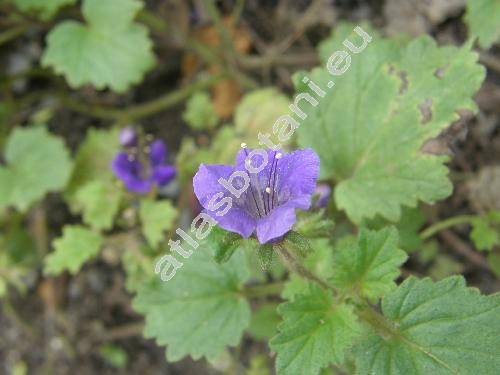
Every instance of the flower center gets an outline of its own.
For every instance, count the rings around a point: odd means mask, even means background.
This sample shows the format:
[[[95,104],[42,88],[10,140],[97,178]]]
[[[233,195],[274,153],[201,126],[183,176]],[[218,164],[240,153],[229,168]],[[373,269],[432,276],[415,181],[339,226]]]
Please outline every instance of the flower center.
[[[250,177],[250,186],[245,202],[246,210],[255,218],[262,218],[268,216],[273,209],[278,205],[278,182],[279,177],[277,172],[279,159],[282,157],[282,153],[275,151],[267,175],[265,172],[261,175],[256,173],[249,173]],[[245,154],[248,158],[248,152],[246,149],[246,145],[242,145],[245,151]],[[251,163],[251,159],[246,159],[246,163]]]

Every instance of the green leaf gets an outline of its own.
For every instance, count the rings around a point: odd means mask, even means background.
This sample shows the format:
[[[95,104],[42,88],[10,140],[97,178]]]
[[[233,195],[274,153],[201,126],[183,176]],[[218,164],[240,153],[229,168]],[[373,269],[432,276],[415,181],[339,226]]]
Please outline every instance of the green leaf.
[[[395,228],[387,228],[377,231],[372,231],[362,228],[355,246],[344,246],[338,249],[334,254],[333,269],[330,281],[337,287],[369,298],[373,300],[385,294],[396,286],[394,281],[399,275],[399,267],[404,263],[407,258],[406,253],[397,247],[399,241],[397,232]]]
[[[424,246],[423,241],[420,235],[421,230],[426,221],[426,217],[419,208],[411,208],[403,206],[400,220],[396,223],[394,223],[399,235],[399,241],[400,247],[409,253],[419,250]],[[390,224],[388,221],[383,219],[378,216],[376,219],[367,222],[367,226],[371,229],[380,229]]]
[[[485,251],[491,251],[493,247],[500,244],[500,229],[495,225],[495,221],[491,220],[490,217],[492,215],[485,215],[485,216],[476,218],[472,222],[472,230],[470,234],[470,237],[477,249]]]
[[[100,347],[99,352],[102,358],[106,360],[110,364],[114,367],[119,369],[123,369],[127,366],[128,358],[127,352],[123,349],[117,346],[109,344],[105,344]]]
[[[149,199],[142,199],[139,214],[142,225],[142,231],[148,242],[153,248],[156,248],[162,240],[164,236],[164,231],[171,229],[173,223],[177,215],[177,211],[171,203],[172,202],[164,200],[162,201],[156,201]]]
[[[144,334],[146,338],[155,338],[158,345],[167,345],[166,357],[170,361],[177,361],[188,355],[196,360],[203,356],[212,361],[224,351],[225,347],[237,345],[250,321],[250,308],[248,303],[239,292],[243,283],[250,277],[243,252],[236,252],[227,263],[219,265],[212,259],[213,251],[205,243],[201,243],[190,258],[182,259],[183,267],[177,270],[175,275],[169,282],[163,282],[157,277],[149,283],[140,288],[133,304],[134,308],[145,316],[146,324]],[[185,250],[188,245],[183,243]]]
[[[413,277],[409,278],[393,292],[385,296],[382,302],[382,311],[385,318],[376,323],[381,336],[375,333],[366,336],[354,352],[358,374],[416,375],[425,374],[439,375],[458,374],[471,374],[492,375],[497,374],[500,367],[500,296],[481,296],[477,289],[467,288],[462,277],[454,276],[436,283],[428,279],[419,280]]]
[[[186,104],[186,109],[183,114],[183,118],[192,129],[199,130],[213,129],[218,124],[218,118],[209,95],[205,92],[197,92],[191,97],[189,99]]]
[[[118,138],[119,130],[115,128],[108,130],[99,130],[91,128],[87,132],[85,139],[79,148],[75,158],[75,165],[65,193],[65,198],[74,213],[80,213],[83,207],[76,197],[79,189],[85,188],[89,184],[97,180],[101,181],[105,185],[114,183],[114,178],[111,169],[111,163],[114,157],[119,150],[119,143]]]
[[[468,25],[470,34],[473,38],[477,38],[480,46],[485,49],[489,49],[492,45],[500,40],[500,0],[468,0],[467,2],[465,19]]]
[[[248,331],[256,340],[268,340],[277,334],[277,328],[280,318],[277,312],[278,304],[274,303],[268,303],[259,307],[252,315],[251,322]]]
[[[57,12],[61,7],[68,5],[72,5],[76,3],[76,0],[14,0],[14,2],[19,9],[23,12],[27,13],[31,13],[36,16],[45,21],[51,19]]]
[[[105,184],[101,181],[97,180],[88,183],[76,192],[76,200],[81,207],[83,216],[83,221],[97,231],[111,229],[113,225],[114,219],[118,211],[123,192],[113,184]]]
[[[133,23],[133,17],[142,6],[141,2],[134,0],[84,0],[83,7],[83,14],[87,24],[74,21],[64,21],[51,30],[47,37],[47,47],[42,58],[42,65],[53,68],[59,74],[63,74],[72,88],[77,88],[90,83],[98,89],[103,89],[108,87],[117,92],[125,92],[130,85],[138,83],[142,80],[144,73],[153,67],[155,60],[152,50],[152,43],[148,36],[148,30],[142,25]]]
[[[277,373],[289,375],[318,374],[321,369],[332,364],[341,364],[344,359],[344,351],[351,346],[360,329],[356,316],[349,305],[335,303],[330,292],[311,284],[307,293],[299,296],[294,301],[281,304],[278,311],[284,320],[278,327],[280,333],[270,341],[270,347],[277,353],[276,368]]]
[[[7,142],[4,156],[7,166],[0,166],[0,207],[13,206],[22,211],[26,211],[31,204],[43,198],[46,193],[53,192],[63,189],[68,181],[72,166],[69,153],[61,139],[50,134],[44,126],[35,126],[27,128],[16,128],[11,134]]]
[[[247,94],[242,98],[235,111],[234,119],[236,131],[244,140],[251,147],[257,146],[258,136],[259,132],[263,133],[269,133],[273,125],[280,116],[290,112],[289,107],[289,98],[274,88],[265,88],[253,91]]]
[[[448,170],[443,164],[447,157],[423,154],[420,150],[425,141],[436,136],[458,118],[457,110],[477,110],[472,97],[484,79],[484,68],[477,63],[477,54],[470,50],[470,43],[461,48],[451,47],[438,47],[430,37],[424,36],[407,43],[400,39],[386,39],[376,36],[364,51],[352,56],[350,69],[341,76],[333,77],[324,67],[313,70],[307,77],[328,92],[316,107],[304,101],[300,105],[307,115],[297,131],[299,146],[312,147],[320,156],[322,177],[338,180],[334,195],[337,206],[345,211],[352,221],[359,223],[366,218],[371,218],[378,214],[392,221],[399,220],[402,205],[413,207],[420,201],[432,203],[449,195],[453,188],[447,177]],[[353,25],[344,25],[332,38],[321,45],[320,50],[324,59],[336,50],[343,49],[342,42],[347,35],[349,40],[357,45],[361,45],[361,38],[352,32]],[[329,80],[336,84],[332,89],[327,89]]]
[[[57,275],[67,270],[72,274],[76,274],[84,263],[97,255],[101,247],[103,239],[99,234],[82,226],[76,225],[73,226],[67,225],[63,228],[63,236],[53,241],[54,252],[50,253],[46,258],[44,272],[50,275]]]

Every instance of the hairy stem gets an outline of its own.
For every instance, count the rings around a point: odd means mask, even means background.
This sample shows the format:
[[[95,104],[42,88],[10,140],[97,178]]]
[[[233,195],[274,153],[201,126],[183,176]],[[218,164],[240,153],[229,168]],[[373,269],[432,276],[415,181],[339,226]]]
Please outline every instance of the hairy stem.
[[[457,225],[464,224],[470,224],[473,220],[477,218],[477,216],[471,215],[462,215],[458,216],[455,216],[433,224],[420,233],[420,237],[425,240],[431,237],[439,232],[443,230]]]
[[[274,245],[274,249],[278,252],[285,266],[290,272],[295,273],[307,280],[315,282],[323,288],[331,290],[336,294],[338,292],[323,280],[314,274],[305,267],[281,244],[276,244],[278,245]]]

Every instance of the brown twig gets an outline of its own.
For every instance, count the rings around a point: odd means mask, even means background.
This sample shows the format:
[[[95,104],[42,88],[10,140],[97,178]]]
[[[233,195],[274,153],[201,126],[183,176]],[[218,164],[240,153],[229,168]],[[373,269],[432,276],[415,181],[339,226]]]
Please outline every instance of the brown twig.
[[[445,230],[439,233],[440,238],[448,244],[453,251],[462,256],[476,266],[489,271],[489,266],[487,260],[477,252],[475,251],[450,230]]]

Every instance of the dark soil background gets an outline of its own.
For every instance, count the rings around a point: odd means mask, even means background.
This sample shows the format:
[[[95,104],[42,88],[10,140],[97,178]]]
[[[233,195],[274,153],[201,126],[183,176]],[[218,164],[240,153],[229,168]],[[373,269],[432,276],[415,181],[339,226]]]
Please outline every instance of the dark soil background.
[[[223,362],[216,364],[217,369],[203,361],[184,360],[173,364],[166,364],[163,349],[141,335],[141,318],[130,308],[131,297],[124,288],[124,274],[118,261],[105,255],[90,263],[75,277],[43,278],[39,268],[31,273],[26,294],[10,293],[9,298],[1,301],[0,318],[0,374],[16,373],[12,369],[22,360],[32,374],[226,374],[246,373],[243,366],[248,366],[249,353],[261,353],[268,356],[266,346],[246,338],[239,352],[240,366],[230,368]],[[425,33],[432,35],[439,43],[459,45],[466,40],[467,30],[463,20],[464,0],[436,0],[416,1],[406,0],[268,1],[246,0],[241,11],[240,23],[246,30],[251,46],[240,63],[241,69],[260,86],[275,85],[289,95],[293,92],[290,77],[294,71],[317,65],[315,47],[340,20],[368,21],[387,35],[404,32],[414,36]],[[481,62],[488,68],[488,75],[476,98],[480,111],[477,116],[465,115],[443,135],[425,146],[427,152],[452,155],[450,166],[455,192],[450,198],[432,207],[425,207],[428,223],[460,214],[481,213],[487,208],[500,207],[500,47],[494,47],[487,52],[481,51]],[[152,32],[159,61],[157,68],[146,76],[145,81],[122,96],[85,88],[71,94],[73,100],[120,106],[141,103],[181,86],[189,77],[185,65],[185,47],[174,35],[161,36]],[[464,274],[470,284],[488,294],[500,290],[500,284],[488,265],[485,254],[477,252],[470,242],[466,225],[441,232],[437,238],[446,261],[435,271],[436,263],[424,262],[413,254],[404,272],[420,275],[432,272],[459,272]],[[39,25],[25,35],[0,47],[0,64],[2,71],[11,74],[22,65],[35,65],[44,45],[44,37],[50,25]],[[181,29],[189,28],[193,33],[210,25],[209,19],[197,5],[200,1],[185,2],[148,0],[147,9]],[[142,120],[141,125],[148,131],[166,140],[173,153],[178,150],[180,137],[190,131],[180,117],[184,108],[182,104]],[[105,121],[85,116],[72,109],[59,108],[51,124],[51,131],[64,137],[73,151],[82,140],[88,127],[109,125]],[[49,98],[37,94],[65,84],[61,78],[47,77],[42,70],[19,82],[16,95],[33,93],[9,126],[22,123]],[[59,235],[63,224],[75,221],[60,198],[52,195],[45,202],[49,232],[43,235],[50,239]],[[125,370],[118,370],[103,360],[98,350],[103,342],[113,342],[128,353],[128,364]],[[222,14],[231,14],[235,6],[234,1],[219,1]],[[35,210],[29,220],[33,223],[37,222]],[[58,17],[65,18],[64,11]]]

